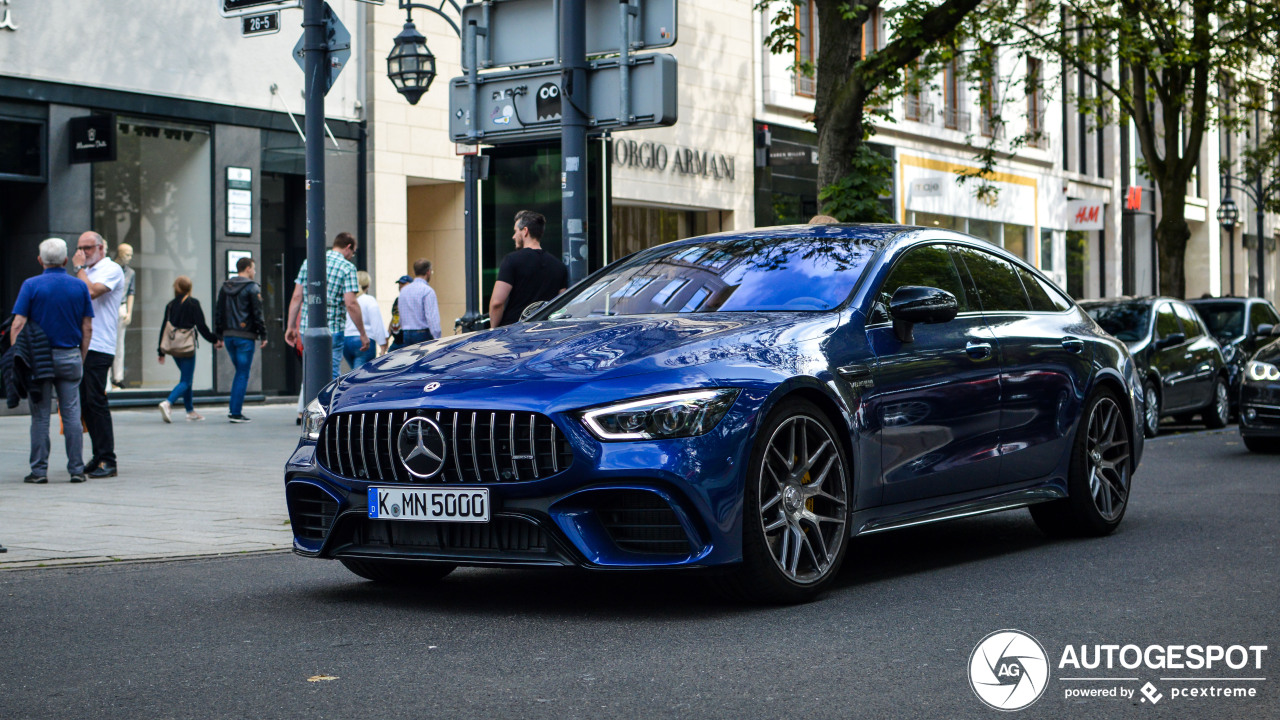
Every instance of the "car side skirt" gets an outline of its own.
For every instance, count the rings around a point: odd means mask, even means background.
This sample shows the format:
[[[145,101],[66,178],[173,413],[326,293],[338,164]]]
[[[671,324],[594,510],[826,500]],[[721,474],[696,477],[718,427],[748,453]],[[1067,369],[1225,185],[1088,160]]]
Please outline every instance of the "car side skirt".
[[[905,503],[895,506],[879,507],[853,513],[852,536],[865,535],[891,530],[1026,507],[1034,504],[1067,498],[1067,493],[1061,481],[1040,482],[1033,486],[965,499],[934,498],[924,502]]]

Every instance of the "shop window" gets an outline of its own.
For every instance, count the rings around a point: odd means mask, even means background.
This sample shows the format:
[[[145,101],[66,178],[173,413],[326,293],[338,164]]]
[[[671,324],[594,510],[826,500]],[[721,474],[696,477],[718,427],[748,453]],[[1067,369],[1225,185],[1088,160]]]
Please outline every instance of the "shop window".
[[[613,240],[610,255],[610,259],[618,259],[644,249],[668,242],[720,231],[720,213],[713,211],[688,211],[630,206],[614,205],[612,210]],[[686,254],[682,254],[676,258],[694,265],[709,262],[710,258],[701,258],[705,252],[705,248],[693,248]]]
[[[125,387],[159,389],[173,386],[178,381],[178,370],[172,362],[161,366],[154,361],[154,350],[164,319],[164,309],[173,296],[172,284],[179,274],[189,276],[194,283],[193,296],[200,300],[207,314],[212,311],[218,287],[213,274],[212,225],[212,143],[208,127],[118,116],[117,121],[117,161],[93,164],[94,228],[106,238],[112,258],[121,242],[130,244],[134,251],[132,266],[136,272],[134,317],[124,333]],[[197,390],[212,389],[213,363],[202,349],[202,361],[196,364],[194,386]]]
[[[46,179],[45,164],[45,125],[43,121],[23,120],[7,118],[0,118],[0,180],[13,180],[42,181]]]
[[[1079,300],[1085,298],[1085,280],[1089,254],[1088,249],[1088,233],[1076,230],[1066,232],[1066,259],[1067,291],[1074,299]]]
[[[1007,224],[1003,224],[1002,240],[1001,244],[1005,249],[1021,258],[1027,258],[1027,237],[1031,229],[1026,226],[1005,223]]]
[[[1040,234],[1040,243],[1039,250],[1040,268],[1047,273],[1052,273],[1054,269],[1053,236],[1053,231],[1046,228],[1042,228]]]

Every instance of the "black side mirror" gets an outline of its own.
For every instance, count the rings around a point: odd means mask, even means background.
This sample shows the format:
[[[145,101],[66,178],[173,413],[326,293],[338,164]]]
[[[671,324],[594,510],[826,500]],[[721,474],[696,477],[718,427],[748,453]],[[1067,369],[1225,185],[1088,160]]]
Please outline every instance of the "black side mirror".
[[[547,304],[547,301],[536,301],[526,306],[521,312],[519,317],[519,321],[525,321]]]
[[[1163,349],[1182,344],[1186,339],[1185,333],[1174,333],[1160,339],[1157,344],[1159,349]]]
[[[893,320],[895,334],[901,343],[913,342],[913,325],[919,323],[931,324],[950,322],[958,313],[958,304],[954,295],[942,289],[923,286],[902,286],[896,290],[889,302],[889,312]]]
[[[1266,336],[1274,334],[1279,334],[1276,329],[1280,326],[1269,324],[1260,324],[1256,329],[1254,335],[1258,337]]]

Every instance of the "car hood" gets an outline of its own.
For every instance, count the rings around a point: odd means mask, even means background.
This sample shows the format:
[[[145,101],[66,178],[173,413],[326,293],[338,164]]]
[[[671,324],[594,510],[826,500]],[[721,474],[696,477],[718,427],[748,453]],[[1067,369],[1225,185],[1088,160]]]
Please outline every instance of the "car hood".
[[[737,356],[749,363],[756,352],[821,335],[838,323],[838,317],[830,313],[727,313],[723,315],[657,315],[616,318],[523,322],[492,330],[411,346],[368,363],[350,376],[353,383],[392,378],[399,381],[436,380],[602,380],[674,368],[683,368]]]
[[[1255,354],[1253,360],[1275,364],[1280,363],[1280,340],[1276,340],[1265,346],[1259,349]]]

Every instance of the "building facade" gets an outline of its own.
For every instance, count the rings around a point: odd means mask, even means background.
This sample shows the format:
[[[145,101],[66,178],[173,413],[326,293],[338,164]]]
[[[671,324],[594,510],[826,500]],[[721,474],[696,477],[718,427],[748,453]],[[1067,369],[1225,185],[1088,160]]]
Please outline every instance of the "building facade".
[[[291,52],[301,32],[301,10],[283,10],[281,33],[242,38],[240,21],[221,17],[214,2],[173,3],[162,0],[133,0],[127,4],[75,0],[53,3],[36,0],[12,0],[1,7],[5,20],[0,32],[0,300],[10,309],[23,280],[37,272],[36,247],[45,237],[61,237],[73,244],[80,233],[93,228],[104,236],[113,257],[121,243],[132,245],[136,308],[124,334],[124,391],[114,402],[165,391],[177,381],[177,368],[152,359],[175,277],[191,276],[196,295],[210,316],[218,288],[244,254],[256,259],[271,343],[258,356],[251,385],[252,392],[295,393],[299,383],[298,361],[283,343],[284,318],[294,275],[305,256],[304,167],[301,137],[303,75]],[[328,236],[346,229],[363,235],[364,74],[353,67],[340,75],[328,95]],[[195,389],[203,394],[226,394],[233,369],[224,351],[196,364]],[[330,0],[341,16],[358,28],[369,6],[352,0]]]

